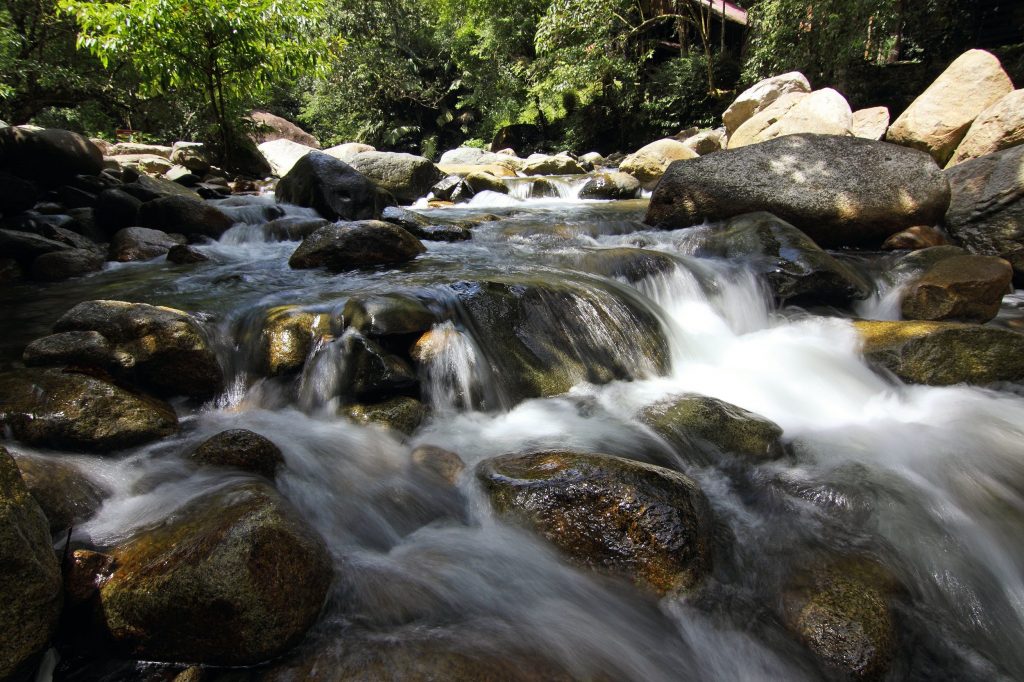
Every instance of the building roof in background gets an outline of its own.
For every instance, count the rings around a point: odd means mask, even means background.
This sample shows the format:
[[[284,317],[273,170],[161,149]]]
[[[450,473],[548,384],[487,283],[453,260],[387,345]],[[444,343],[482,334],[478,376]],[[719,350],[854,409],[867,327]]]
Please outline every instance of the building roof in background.
[[[727,20],[743,25],[747,25],[747,11],[730,2],[723,2],[723,0],[694,0],[705,6],[710,6],[713,11],[718,15],[722,15],[724,5],[724,15]]]

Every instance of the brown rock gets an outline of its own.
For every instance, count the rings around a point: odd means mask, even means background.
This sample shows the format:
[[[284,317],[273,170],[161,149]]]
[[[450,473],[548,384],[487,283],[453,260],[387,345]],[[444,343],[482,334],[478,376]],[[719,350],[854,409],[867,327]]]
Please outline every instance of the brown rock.
[[[944,259],[933,265],[906,288],[901,305],[902,315],[907,320],[951,320],[984,323],[994,318],[999,310],[1003,296],[1009,292],[1013,272],[1009,262],[997,257],[965,255]]]
[[[948,244],[944,234],[934,227],[923,226],[914,226],[892,235],[885,240],[881,246],[882,250],[915,250]]]
[[[211,437],[198,446],[188,457],[191,461],[202,466],[211,466],[228,467],[250,472],[273,480],[278,469],[284,465],[284,458],[280,449],[270,440],[259,434],[246,429],[231,429],[219,433]]]

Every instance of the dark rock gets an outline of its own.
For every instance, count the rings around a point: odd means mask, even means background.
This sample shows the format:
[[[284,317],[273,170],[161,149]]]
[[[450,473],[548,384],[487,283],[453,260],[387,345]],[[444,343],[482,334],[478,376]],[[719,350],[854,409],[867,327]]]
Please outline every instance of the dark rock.
[[[372,181],[344,162],[322,153],[312,152],[301,158],[279,182],[275,190],[278,201],[315,209],[327,220],[356,220],[376,218],[388,203]]]
[[[473,236],[469,226],[435,218],[430,218],[401,207],[388,207],[383,210],[380,220],[398,225],[419,239],[433,241],[460,241],[469,239]]]
[[[0,282],[9,282],[16,281],[23,278],[25,274],[23,269],[16,260],[8,258],[0,258]]]
[[[79,365],[104,369],[113,369],[119,362],[112,346],[103,335],[95,331],[73,331],[49,335],[35,340],[26,347],[22,357],[27,366],[46,366]]]
[[[603,199],[618,200],[633,199],[639,194],[641,187],[639,180],[626,173],[614,172],[600,174],[591,178],[581,189],[579,193],[579,199]]]
[[[12,681],[31,678],[37,658],[48,646],[56,630],[62,607],[62,592],[60,568],[52,548],[49,527],[45,516],[26,486],[14,460],[4,448],[0,447],[0,559],[4,568],[0,573],[0,679]]]
[[[213,397],[223,389],[223,375],[216,357],[209,345],[202,329],[187,313],[170,308],[117,301],[88,301],[79,304],[59,319],[54,327],[54,332],[95,331],[103,335],[113,348],[120,365],[114,373],[128,380],[136,381],[161,395],[182,395],[202,399]]]
[[[33,279],[41,281],[60,281],[98,271],[103,268],[104,260],[103,256],[93,250],[79,249],[69,249],[41,255],[32,262],[30,270]]]
[[[325,267],[332,272],[370,266],[408,262],[426,250],[419,240],[406,231],[392,224],[373,220],[346,223],[341,222],[328,225],[317,230],[303,241],[290,258],[289,263],[292,268],[301,269]]]
[[[757,414],[716,398],[693,394],[686,394],[669,398],[644,408],[638,418],[684,454],[725,452],[758,461],[777,459],[785,454],[781,439],[783,431],[777,424]]]
[[[167,261],[178,264],[190,264],[209,261],[210,258],[195,248],[191,246],[183,244],[178,244],[170,248],[167,253]]]
[[[331,223],[324,219],[313,219],[293,217],[283,217],[265,223],[262,227],[265,236],[280,241],[292,241],[304,239],[318,229]]]
[[[229,467],[257,474],[273,481],[279,467],[284,466],[284,458],[280,450],[273,442],[261,435],[245,429],[233,429],[218,433],[205,441],[194,450],[188,457],[198,465]]]
[[[866,298],[871,290],[870,284],[856,272],[823,250],[801,231],[772,215],[765,213],[756,213],[733,218],[722,227],[705,229],[694,233],[696,246],[694,254],[703,257],[715,257],[746,262],[756,273],[764,276],[779,303],[845,305],[853,300]]]
[[[55,224],[45,220],[33,221],[31,231],[46,238],[63,243],[73,248],[94,251],[100,254],[100,249],[94,241],[66,227]],[[67,216],[61,216],[68,218],[61,225],[74,226],[76,221]],[[56,218],[60,216],[50,216]]]
[[[96,203],[97,199],[96,195],[76,187],[68,185],[58,188],[57,193],[61,204],[68,208],[77,208],[94,207]]]
[[[98,589],[93,617],[122,655],[148,660],[227,666],[254,665],[278,656],[297,643],[316,619],[324,603],[332,578],[332,566],[324,543],[288,503],[266,484],[251,482],[218,490],[191,502],[156,527],[146,529],[136,538],[111,550],[114,569]]]
[[[105,381],[81,374],[64,372],[54,369],[26,369],[0,374],[0,422],[13,433],[14,437],[31,445],[101,452],[106,452],[130,447],[162,438],[177,430],[177,420],[172,408],[161,401],[129,392]]]
[[[949,204],[949,183],[928,154],[882,142],[842,136],[797,134],[693,159],[673,162],[653,192],[645,223],[664,229],[688,227],[757,211],[767,211],[796,226],[821,246],[879,245],[892,234],[915,225],[939,223]]]
[[[33,182],[4,171],[0,171],[0,214],[10,215],[25,211],[33,207],[39,199],[40,193],[38,188]]]
[[[0,128],[0,167],[18,176],[35,181],[46,187],[59,186],[80,174],[97,175],[103,170],[103,156],[99,149],[86,138],[74,132],[58,129],[29,130],[12,127]]]
[[[29,264],[38,257],[48,253],[65,250],[71,248],[66,244],[28,232],[9,230],[0,230],[0,252],[24,265]]]
[[[642,280],[652,275],[673,270],[677,265],[676,261],[670,256],[662,252],[625,247],[615,247],[589,250],[582,253],[575,266],[584,271],[612,278],[620,278],[632,283]]]
[[[195,191],[168,180],[135,173],[132,180],[128,180],[129,169],[125,169],[126,184],[122,185],[121,189],[142,201],[147,202],[157,199],[174,196],[181,197],[195,201],[201,201],[202,197]]]
[[[342,407],[340,412],[355,422],[363,425],[376,424],[398,431],[410,436],[422,422],[426,415],[426,408],[419,400],[405,396],[400,396],[377,403],[365,404],[353,404]]]
[[[908,286],[903,295],[901,310],[904,320],[951,320],[984,323],[994,318],[999,311],[1003,296],[1010,292],[1013,273],[1010,263],[998,257],[966,255],[943,259],[932,266]]]
[[[167,254],[172,247],[181,243],[163,231],[140,227],[128,227],[120,230],[114,235],[111,242],[109,255],[111,260],[125,262],[147,260]]]
[[[351,340],[346,367],[346,380],[344,384],[348,387],[345,392],[362,401],[372,401],[412,392],[418,384],[417,375],[405,360],[384,350],[380,345],[366,338],[357,337]]]
[[[369,336],[381,336],[420,333],[430,328],[437,320],[436,316],[419,300],[411,296],[399,294],[388,294],[384,295],[355,295],[347,301],[342,314],[347,325]]]
[[[528,194],[529,198],[537,199],[544,198],[557,198],[560,196],[558,188],[551,182],[544,178],[537,178],[531,181]]]
[[[690,477],[664,468],[607,455],[566,452],[547,452],[524,455],[507,455],[483,461],[477,468],[477,474],[498,513],[531,527],[578,562],[622,574],[663,594],[693,589],[711,569],[711,515],[709,503],[696,483]]]
[[[207,203],[177,196],[168,196],[144,203],[139,211],[139,222],[141,226],[188,235],[202,235],[216,239],[235,223],[233,219],[219,209]]]
[[[102,503],[104,495],[102,490],[72,465],[53,458],[33,457],[23,455],[16,457],[17,465],[29,491],[38,503],[49,522],[51,534],[59,533],[74,525],[89,519],[98,511]]]
[[[430,192],[435,199],[456,201],[452,195],[464,185],[468,189],[468,195],[467,199],[474,194],[473,188],[466,183],[459,175],[449,175],[438,182],[430,188]],[[465,194],[464,188],[461,194]]]

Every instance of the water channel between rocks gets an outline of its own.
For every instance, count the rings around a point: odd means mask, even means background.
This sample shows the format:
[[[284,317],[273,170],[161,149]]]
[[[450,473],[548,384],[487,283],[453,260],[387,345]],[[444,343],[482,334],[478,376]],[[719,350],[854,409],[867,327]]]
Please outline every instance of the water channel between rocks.
[[[211,434],[230,428],[248,428],[275,441],[287,462],[276,486],[326,540],[335,565],[335,583],[325,613],[289,662],[303,679],[302,666],[372,666],[395,651],[466,656],[544,680],[549,667],[568,678],[622,680],[801,680],[828,676],[785,628],[783,597],[792,572],[832,555],[871,557],[902,586],[892,601],[899,638],[890,679],[1024,679],[1024,402],[1016,385],[988,388],[908,386],[875,371],[864,361],[849,315],[830,309],[776,308],[765,284],[741,262],[694,257],[688,230],[652,231],[641,223],[647,201],[579,201],[569,198],[524,201],[518,196],[422,213],[453,218],[496,213],[465,242],[426,242],[427,252],[405,266],[335,274],[288,268],[298,242],[267,240],[257,225],[237,224],[217,242],[197,247],[214,261],[184,266],[155,261],[112,266],[93,276],[47,286],[15,285],[0,293],[5,328],[0,360],[8,366],[63,313],[82,300],[115,299],[165,305],[195,313],[205,322],[227,373],[227,391],[205,405],[176,404],[184,424],[180,435],[115,456],[59,455],[11,443],[11,449],[30,456],[66,458],[112,493],[96,516],[74,530],[77,539],[112,546],[204,494],[237,480],[240,474],[191,468],[182,456]],[[555,449],[609,454],[670,466],[693,477],[709,499],[715,523],[712,571],[695,593],[660,598],[626,581],[576,566],[538,536],[495,517],[472,467],[495,455]],[[336,321],[350,296],[393,293],[413,296],[447,319],[435,327],[437,342],[417,390],[431,414],[409,437],[338,416],[337,384],[346,333],[315,343],[300,374],[267,378],[258,347],[266,317],[288,305]],[[636,417],[642,408],[683,392],[713,396],[764,416],[782,427],[787,456],[760,463],[729,456],[687,459]],[[575,358],[564,377],[541,377],[528,386],[562,382],[567,390],[539,399],[503,371],[504,335],[538,331],[547,351]],[[467,465],[454,491],[440,491],[407,473],[408,452],[424,444],[457,452]],[[466,307],[475,287],[547,291],[516,325]],[[879,280],[876,296],[857,310],[862,317],[893,318],[890,290]],[[1020,298],[1008,295],[1000,321],[1013,322]],[[646,249],[639,261],[623,249]]]

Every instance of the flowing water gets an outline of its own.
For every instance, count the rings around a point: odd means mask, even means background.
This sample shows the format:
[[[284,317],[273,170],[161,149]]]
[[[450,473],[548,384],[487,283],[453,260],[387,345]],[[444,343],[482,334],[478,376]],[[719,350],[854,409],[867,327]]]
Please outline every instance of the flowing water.
[[[100,546],[114,544],[239,475],[191,468],[182,456],[205,438],[225,428],[249,428],[279,444],[288,464],[277,485],[327,541],[337,566],[333,598],[299,658],[330,666],[360,650],[452,651],[509,666],[551,665],[580,680],[800,680],[827,677],[782,625],[780,599],[788,574],[827,553],[867,555],[884,565],[903,586],[894,603],[900,646],[890,679],[1024,680],[1024,404],[1018,388],[910,387],[872,371],[859,354],[857,338],[844,315],[832,310],[775,309],[763,283],[737,263],[694,258],[685,231],[650,232],[640,223],[646,203],[527,199],[517,191],[505,198],[426,212],[451,218],[494,212],[502,218],[475,228],[472,242],[427,243],[427,252],[407,266],[339,274],[291,270],[286,261],[298,242],[275,240],[255,225],[239,224],[216,243],[200,247],[215,262],[183,267],[160,261],[114,266],[95,276],[47,287],[20,285],[0,294],[8,330],[0,348],[5,365],[76,301],[98,298],[146,301],[198,312],[212,333],[230,376],[226,393],[205,406],[178,404],[184,426],[181,435],[113,457],[74,456],[69,459],[111,493],[97,516],[74,532]],[[576,567],[536,536],[495,519],[472,476],[472,465],[491,456],[546,448],[602,452],[674,466],[697,480],[711,502],[717,527],[713,573],[695,597],[659,599],[619,580]],[[421,374],[421,396],[433,412],[410,439],[338,417],[337,376],[344,359],[345,330],[313,346],[302,373],[289,377],[264,377],[254,348],[267,311],[294,304],[336,322],[348,297],[368,293],[409,293],[443,314]],[[642,407],[683,391],[714,396],[761,414],[782,426],[790,456],[759,465],[730,458],[688,461],[635,419]],[[528,322],[529,331],[559,341],[584,367],[560,396],[522,400],[501,369],[499,340],[459,296],[482,281],[536,287],[545,293]],[[409,475],[409,451],[417,445],[435,445],[458,453],[468,466],[454,494]],[[600,253],[624,247],[656,251],[657,268],[608,278]],[[879,278],[878,292],[857,314],[883,319],[897,315],[892,293],[900,284]],[[1020,299],[1010,296],[1002,320],[1014,322]],[[29,455],[68,457],[14,446]],[[256,208],[238,218],[263,221]]]

